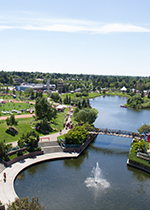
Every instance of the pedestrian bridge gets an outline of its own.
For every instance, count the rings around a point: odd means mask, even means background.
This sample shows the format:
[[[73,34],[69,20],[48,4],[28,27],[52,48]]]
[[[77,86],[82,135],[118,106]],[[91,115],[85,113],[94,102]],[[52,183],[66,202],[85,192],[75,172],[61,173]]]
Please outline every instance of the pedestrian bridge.
[[[95,130],[90,132],[92,134],[93,132],[93,134],[108,135],[120,136],[122,137],[133,138],[135,137],[140,138],[144,137],[143,135],[137,132],[122,130],[115,129],[101,128],[96,128]]]

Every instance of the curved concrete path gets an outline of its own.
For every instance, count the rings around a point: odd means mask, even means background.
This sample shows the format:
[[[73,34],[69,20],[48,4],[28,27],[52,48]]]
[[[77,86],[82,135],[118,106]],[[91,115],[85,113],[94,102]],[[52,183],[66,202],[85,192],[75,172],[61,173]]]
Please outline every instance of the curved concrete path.
[[[79,154],[77,153],[67,153],[61,152],[59,153],[52,153],[48,154],[40,155],[35,158],[28,158],[22,161],[12,164],[11,167],[7,167],[0,175],[1,176],[0,187],[0,199],[3,204],[6,204],[15,200],[16,197],[18,197],[14,189],[14,181],[19,172],[26,168],[27,167],[37,163],[42,162],[48,160],[58,159],[69,158],[74,157],[74,158],[78,157]],[[4,182],[3,177],[3,173],[5,172],[6,174],[6,182]]]
[[[40,155],[34,158],[28,158],[21,161],[13,164],[9,167],[8,167],[0,173],[0,201],[5,205],[9,203],[9,201],[11,202],[15,200],[16,197],[18,197],[14,189],[14,181],[16,177],[19,173],[20,172],[26,168],[34,164],[49,160],[59,159],[70,158],[75,158],[79,156],[79,153],[70,153],[62,152],[59,152],[55,153],[50,153],[42,155]],[[53,133],[55,134],[47,135],[39,138],[47,137],[49,137],[51,142],[52,141],[57,141],[57,137],[61,134],[59,133]],[[4,176],[3,178],[4,171],[6,174],[6,182],[4,182]],[[68,130],[64,129],[62,132],[62,134],[64,134],[68,132]],[[48,139],[44,138],[44,141],[42,138],[42,142],[47,141],[49,141]],[[71,118],[69,117],[68,121],[71,121]]]

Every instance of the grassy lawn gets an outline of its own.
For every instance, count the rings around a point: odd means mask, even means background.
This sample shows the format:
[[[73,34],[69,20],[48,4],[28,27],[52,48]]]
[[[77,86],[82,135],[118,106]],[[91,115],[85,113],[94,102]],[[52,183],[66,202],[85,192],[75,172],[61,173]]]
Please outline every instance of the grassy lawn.
[[[56,119],[55,120],[53,124],[51,124],[51,127],[57,129],[57,131],[63,130],[64,129],[63,125],[65,121],[64,122],[65,117],[69,110],[70,109],[66,108],[65,107],[64,112],[59,112]]]
[[[7,143],[10,142],[17,141],[19,137],[21,137],[24,132],[24,134],[32,130],[32,128],[30,122],[33,122],[33,118],[23,118],[21,119],[17,119],[18,123],[18,125],[17,126],[13,126],[18,132],[18,134],[14,135],[14,136],[10,134],[9,134],[6,132],[9,127],[8,125],[7,127],[6,120],[1,120],[0,123],[1,121],[0,128],[0,141],[3,141],[5,138],[5,142]]]
[[[17,119],[18,123],[18,125],[13,127],[17,130],[18,134],[14,135],[14,136],[6,132],[9,127],[6,123],[6,120],[1,120],[0,123],[0,141],[6,140],[4,141],[7,143],[16,141],[23,135],[21,134],[26,134],[28,132],[32,131],[32,128],[34,128],[37,121],[35,121],[32,117],[30,118],[23,118]],[[65,116],[68,112],[69,111],[68,108],[65,108],[64,112],[62,112],[58,113],[57,117],[51,125],[54,130],[54,131],[50,133],[59,132],[60,128],[61,130],[65,127],[63,127]],[[45,135],[41,133],[40,136],[41,136]]]
[[[14,154],[9,156],[10,161],[11,160],[18,157],[17,153]],[[23,155],[29,152],[26,151],[23,151],[22,153]]]
[[[94,98],[102,95],[102,94],[95,92],[90,92],[88,96],[89,97],[84,97],[87,98]]]
[[[76,99],[80,100],[80,97],[76,97],[76,93],[63,93],[65,94],[61,94],[61,98],[63,101],[65,97],[66,99],[66,95],[71,96],[72,99]],[[84,97],[86,96],[82,96],[81,98],[84,98],[89,99],[87,98],[91,99],[89,98],[94,98],[99,96],[103,94],[101,94],[96,92],[90,92],[88,96]]]
[[[111,92],[107,93],[106,91],[106,95],[119,96],[124,97],[128,97],[126,98],[131,97],[126,93],[120,92],[114,91],[116,92]]]
[[[28,103],[11,102],[6,102],[5,104],[1,103],[0,106],[0,111],[8,111],[16,110],[21,111],[19,110],[24,109],[35,108],[33,107],[35,106]],[[1,116],[5,116],[10,114],[4,114],[1,112]],[[24,112],[21,114],[26,114],[26,112]],[[14,115],[17,113],[13,112]]]

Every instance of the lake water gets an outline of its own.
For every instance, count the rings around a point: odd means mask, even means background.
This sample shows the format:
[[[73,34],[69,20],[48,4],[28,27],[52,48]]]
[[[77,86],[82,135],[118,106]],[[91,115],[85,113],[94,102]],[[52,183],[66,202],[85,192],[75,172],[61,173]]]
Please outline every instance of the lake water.
[[[127,166],[126,164],[131,142],[132,139],[128,138],[102,135],[98,135],[94,142],[85,150],[81,156],[76,159],[70,159],[50,161],[33,166],[20,173],[14,184],[15,190],[19,197],[32,197],[35,195],[39,197],[41,204],[45,205],[48,210],[95,210],[116,209],[114,210],[127,209],[149,209],[150,187],[150,175],[142,171]],[[99,112],[97,120],[95,122],[96,127],[135,131],[144,123],[150,124],[149,122],[150,110],[135,111],[120,107],[120,104],[124,104],[127,98],[107,96],[108,97],[101,97],[90,100],[92,107],[96,108]],[[99,166],[98,181],[95,182],[93,170],[98,162]]]

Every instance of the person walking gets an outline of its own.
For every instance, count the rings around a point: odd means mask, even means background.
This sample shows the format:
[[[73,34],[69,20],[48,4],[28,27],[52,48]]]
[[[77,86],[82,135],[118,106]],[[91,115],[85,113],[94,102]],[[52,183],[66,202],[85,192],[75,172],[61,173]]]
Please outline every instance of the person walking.
[[[6,182],[6,173],[4,171],[4,182]]]

